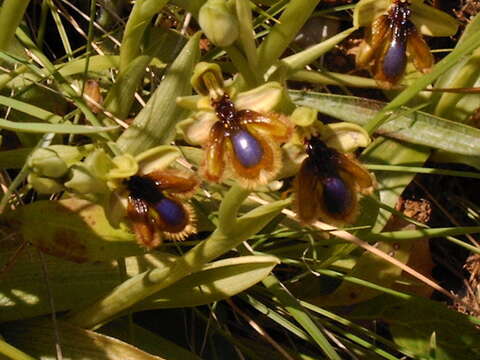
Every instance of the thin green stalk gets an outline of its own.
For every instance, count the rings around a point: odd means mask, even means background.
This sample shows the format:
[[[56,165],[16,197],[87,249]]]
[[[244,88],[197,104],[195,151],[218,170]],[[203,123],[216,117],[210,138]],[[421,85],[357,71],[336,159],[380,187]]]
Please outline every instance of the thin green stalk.
[[[73,54],[72,49],[70,43],[69,36],[68,36],[62,21],[58,12],[58,9],[52,0],[48,0],[47,3],[50,9],[50,12],[55,23],[66,54],[68,60],[73,60]]]
[[[445,169],[429,168],[409,166],[382,165],[379,164],[364,164],[365,167],[370,170],[383,171],[393,172],[412,173],[432,174],[435,175],[450,176],[480,179],[480,175],[478,172],[464,171],[449,170]]]
[[[288,75],[288,80],[298,81],[324,85],[330,85],[354,87],[367,88],[379,88],[375,80],[370,78],[363,77],[339,73],[323,71],[321,72],[317,71],[305,70],[297,70]]]
[[[96,0],[90,0],[90,19],[89,23],[87,40],[86,49],[86,58],[84,74],[81,93],[83,96],[87,80],[91,56],[92,44],[94,36],[94,25],[96,10]]]
[[[10,44],[14,37],[17,28],[20,24],[23,18],[24,13],[30,1],[31,0],[4,0],[0,10],[0,29],[2,29],[0,32],[0,50],[7,50]]]
[[[451,227],[449,228],[427,228],[416,230],[406,230],[389,232],[375,233],[368,234],[363,236],[363,239],[367,241],[382,241],[386,242],[409,241],[416,240],[424,238],[441,237],[470,234],[480,233],[480,227]],[[475,252],[480,254],[480,249],[476,248]]]
[[[238,211],[240,207],[244,201],[248,196],[250,192],[238,185],[233,185],[229,190],[222,201],[219,210],[219,229],[225,234],[230,234],[236,228]]]
[[[310,64],[332,49],[335,46],[342,41],[357,29],[352,27],[320,43],[310,47],[300,52],[282,59],[283,63],[287,64],[290,70],[299,70]]]
[[[367,336],[375,341],[383,344],[394,349],[403,353],[408,356],[412,356],[412,353],[406,352],[393,342],[388,340],[372,331],[364,327],[358,325],[352,321],[346,319],[324,309],[314,305],[305,301],[300,301],[301,304],[306,308],[322,316],[339,323],[349,328],[349,329],[353,329]]]
[[[47,0],[43,0],[41,8],[40,21],[38,29],[36,43],[39,49],[42,49],[45,37],[46,27],[47,20],[49,7],[47,2],[49,1]]]
[[[410,300],[414,296],[404,293],[385,287],[376,284],[362,279],[342,274],[342,273],[331,270],[325,269],[315,269],[315,272],[319,273],[319,274],[353,283],[354,284],[362,286],[376,290],[405,300]],[[299,262],[299,266],[304,264]]]

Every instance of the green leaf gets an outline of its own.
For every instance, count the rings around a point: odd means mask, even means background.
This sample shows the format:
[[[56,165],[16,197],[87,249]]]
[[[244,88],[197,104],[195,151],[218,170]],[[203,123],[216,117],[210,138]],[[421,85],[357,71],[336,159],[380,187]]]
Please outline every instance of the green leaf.
[[[422,166],[429,156],[430,152],[428,148],[412,144],[409,144],[392,139],[380,137],[369,146],[362,154],[361,161],[371,164],[380,164],[414,166]],[[408,184],[413,180],[415,173],[398,173],[386,171],[376,171],[375,176],[377,183],[378,199],[384,204],[391,208],[395,208],[396,203]],[[377,232],[381,231],[390,217],[390,211],[383,208],[379,210],[379,214],[372,231]]]
[[[260,231],[263,227],[279,214],[284,207],[290,204],[290,200],[284,200],[261,206],[240,217],[231,235],[227,236],[217,229],[208,239],[201,242],[167,267],[147,271],[126,281],[95,302],[68,315],[69,321],[82,327],[91,327],[114,317],[131,306],[161,290],[202,269],[204,265],[227,252]]]
[[[475,360],[480,358],[480,334],[476,326],[468,317],[437,302],[428,299],[412,296],[407,300],[388,295],[383,295],[373,300],[357,306],[349,316],[354,319],[381,319],[389,324],[394,341],[402,347],[415,354],[415,358],[429,358],[431,336],[435,331],[436,341],[436,353],[441,354],[443,359]]]
[[[377,131],[381,135],[429,147],[463,155],[480,155],[480,130],[467,125],[457,123],[420,111],[415,111],[406,107],[401,107],[390,115],[391,120],[381,126]],[[370,119],[376,115],[385,104],[379,101],[347,96],[298,91],[290,91],[291,99],[298,105],[312,107],[322,113],[344,121],[353,122],[364,126]]]
[[[271,256],[245,256],[241,257],[225,259],[206,265],[202,270],[191,275],[183,279],[171,286],[161,291],[140,304],[140,309],[163,308],[169,308],[197,306],[207,304],[233,296],[245,290],[259,282],[269,275],[271,271],[279,262],[278,258]]]
[[[462,122],[466,122],[471,115],[480,105],[478,99],[478,94],[472,94],[450,93],[446,92],[444,93],[436,93],[432,95],[433,102],[436,103],[435,110],[435,114],[446,117],[450,119]],[[446,72],[436,81],[435,86],[441,88],[466,88],[479,86],[478,82],[480,73],[480,67],[478,66],[480,59],[480,50],[476,49],[472,55],[460,60],[456,65]],[[460,44],[470,38],[476,37],[480,29],[480,17],[477,16],[468,24],[458,42]]]
[[[142,251],[135,242],[133,234],[124,230],[112,228],[106,218],[102,207],[83,200],[72,198],[67,200],[55,201],[37,201],[6,214],[6,218],[20,233],[25,241],[32,243],[46,253],[79,263],[93,261],[110,260],[131,255],[138,254]]]
[[[151,96],[146,105],[136,117],[133,123],[120,137],[117,142],[120,149],[131,154],[136,155],[152,147],[163,144],[167,144],[175,137],[175,126],[182,118],[183,110],[176,105],[176,98],[182,96],[191,95],[191,91],[190,78],[193,72],[193,68],[198,59],[199,53],[199,43],[200,33],[196,33],[189,41],[168,70],[164,78],[159,86]]]
[[[390,263],[369,252],[365,251],[358,259],[354,267],[347,275],[353,277],[371,282],[381,286],[390,287],[401,275],[403,270],[397,266]],[[348,282],[344,281],[340,285],[333,293],[323,296],[317,296],[309,301],[320,306],[350,306],[370,299],[380,293],[376,290]],[[382,251],[387,253],[403,263],[407,263],[410,256],[410,250],[412,246],[412,241],[404,241],[396,244],[382,243],[377,243],[377,247]]]
[[[35,359],[26,354],[7,343],[0,338],[0,355],[4,355],[8,357],[8,359],[17,360],[35,360]]]
[[[0,119],[0,128],[12,131],[24,132],[29,133],[46,133],[69,134],[95,134],[99,133],[112,131],[118,129],[118,126],[111,126],[107,127],[95,126],[78,125],[66,124],[50,124],[30,122],[29,123],[21,122],[15,122],[3,119]]]
[[[124,319],[118,319],[120,320],[113,321],[102,327],[99,331],[106,335],[115,337],[123,341],[125,341],[141,349],[150,353],[159,355],[166,359],[197,360],[203,360],[193,352],[189,351],[173,342],[133,323],[124,321]],[[167,329],[171,324],[166,323],[162,325]],[[132,338],[132,332],[135,336]]]
[[[8,276],[4,277],[0,283],[0,322],[12,321],[31,318],[52,313],[50,299],[55,298],[55,311],[62,312],[76,308],[81,303],[94,301],[99,295],[106,293],[122,282],[121,271],[118,261],[99,261],[78,264],[61,258],[43,254],[33,247],[28,247],[18,255],[17,250],[22,243],[18,241],[4,242],[0,252],[0,264],[8,264],[14,257],[15,263],[8,271]],[[127,277],[134,277],[146,269],[153,267],[152,260],[157,267],[166,267],[176,259],[170,254],[157,251],[153,254],[148,254],[135,257],[128,257],[123,259],[124,270]],[[45,285],[44,266],[48,266],[48,289]]]
[[[94,360],[111,360],[118,359],[141,360],[162,360],[163,358],[149,354],[129,344],[114,338],[110,337],[88,330],[75,327],[67,323],[57,320],[54,328],[54,323],[49,319],[37,319],[29,321],[19,322],[10,325],[1,330],[6,339],[7,339],[20,348],[30,352],[38,358],[47,359],[57,359],[57,350],[55,344],[61,348],[63,358],[73,359]],[[56,335],[57,331],[61,334],[59,344],[57,341]]]
[[[7,107],[10,107],[23,113],[44,121],[52,123],[60,123],[64,121],[62,117],[55,114],[42,108],[23,101],[17,100],[10,97],[0,96],[0,104]],[[46,95],[42,93],[41,95]]]
[[[291,0],[282,14],[279,19],[279,22],[273,26],[267,36],[258,49],[258,61],[261,73],[265,71],[276,62],[287,48],[311,14],[320,0],[311,0],[307,1],[301,0]]]
[[[30,1],[31,0],[5,0],[2,4],[0,12],[0,25],[3,30],[0,33],[0,51],[5,51],[8,47],[14,38],[15,33],[17,28],[20,24],[23,18],[24,13]]]

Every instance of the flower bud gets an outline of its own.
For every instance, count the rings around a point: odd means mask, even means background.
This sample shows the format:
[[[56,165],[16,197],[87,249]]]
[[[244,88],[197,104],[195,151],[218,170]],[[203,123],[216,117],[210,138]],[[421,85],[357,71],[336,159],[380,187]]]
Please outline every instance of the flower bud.
[[[28,160],[28,165],[37,175],[46,177],[57,178],[64,176],[67,172],[69,167],[76,162],[80,161],[84,154],[78,147],[63,145],[52,145],[44,148],[37,149]]]
[[[63,185],[55,180],[50,178],[38,176],[38,175],[34,173],[30,173],[27,178],[29,185],[36,191],[41,194],[52,194],[56,192],[63,191],[64,189]]]
[[[71,171],[72,176],[70,180],[64,183],[65,187],[70,191],[79,194],[93,194],[106,193],[108,189],[106,182],[94,176],[84,164],[80,164],[72,166]]]
[[[28,165],[34,173],[39,176],[43,176],[47,177],[56,178],[64,176],[68,172],[68,167],[66,163],[61,158],[55,150],[48,148],[41,148],[34,151],[32,155],[28,161]]]
[[[239,25],[233,10],[225,0],[208,0],[202,7],[199,12],[199,23],[207,38],[215,45],[222,47],[230,46],[239,36]]]

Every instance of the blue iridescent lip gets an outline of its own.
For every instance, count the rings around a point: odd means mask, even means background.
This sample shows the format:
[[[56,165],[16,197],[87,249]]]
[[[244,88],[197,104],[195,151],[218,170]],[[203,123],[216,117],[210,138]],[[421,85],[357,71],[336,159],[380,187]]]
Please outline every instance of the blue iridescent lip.
[[[391,44],[384,58],[383,63],[383,71],[388,78],[394,79],[400,76],[404,73],[406,66],[407,61],[406,50],[406,41],[400,41],[394,39]]]
[[[343,180],[339,177],[328,177],[322,181],[324,188],[323,195],[326,208],[331,215],[340,215],[346,212],[350,206],[352,202],[352,194]]]
[[[168,225],[173,226],[178,226],[182,224],[186,221],[187,215],[182,205],[168,198],[164,198],[154,204],[154,208],[160,216],[162,220],[164,220]]]
[[[257,165],[261,162],[264,152],[262,147],[259,141],[247,131],[243,129],[240,129],[232,134],[231,139],[235,156],[244,167],[249,168],[253,167]]]

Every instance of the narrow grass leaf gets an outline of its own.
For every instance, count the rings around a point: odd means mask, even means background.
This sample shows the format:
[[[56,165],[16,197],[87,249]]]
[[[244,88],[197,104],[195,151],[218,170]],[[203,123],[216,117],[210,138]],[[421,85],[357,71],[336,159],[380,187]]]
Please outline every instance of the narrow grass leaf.
[[[279,19],[279,23],[275,24],[270,30],[267,36],[258,49],[259,72],[262,73],[266,71],[272,65],[276,62],[287,48],[311,14],[320,0],[312,0],[308,1],[300,0],[291,0],[288,4]]]
[[[4,341],[0,338],[0,355],[5,355],[8,359],[17,360],[34,360],[36,359],[28,355]]]
[[[14,38],[15,33],[17,28],[20,24],[23,18],[26,9],[30,1],[31,0],[5,0],[2,4],[0,12],[0,26],[2,30],[0,33],[0,50],[3,51],[7,50],[8,47]]]
[[[94,134],[112,131],[118,129],[118,126],[101,127],[101,126],[74,125],[70,124],[53,124],[35,123],[15,122],[3,119],[0,119],[0,128],[7,130],[18,132],[34,133],[38,133],[40,134],[45,133],[68,134]]]
[[[281,61],[287,65],[290,71],[299,70],[310,64],[332,49],[335,46],[349,36],[352,32],[356,30],[355,28],[350,28],[320,43],[310,47],[300,52],[282,59]]]
[[[418,145],[401,142],[394,139],[379,137],[362,153],[361,160],[369,163],[378,164],[422,166],[431,153],[429,149]],[[416,173],[400,173],[384,172],[375,172],[377,183],[377,192],[380,202],[392,208],[394,208],[400,196],[413,179]],[[390,218],[391,212],[385,208],[381,208],[371,232],[377,232],[382,231],[385,225]]]
[[[308,333],[329,359],[334,360],[341,360],[340,357],[309,314],[307,309],[303,308],[298,300],[272,275],[271,275],[263,281],[264,284],[271,293],[277,298],[279,302],[303,328]]]
[[[480,356],[480,334],[474,323],[466,316],[438,302],[428,299],[412,296],[406,300],[387,295],[383,295],[363,304],[358,305],[348,316],[354,319],[381,319],[389,324],[395,342],[415,355],[414,358],[424,358],[429,356],[431,334],[435,331],[436,337],[437,352],[442,353],[445,359],[456,359],[461,353],[461,359],[470,360],[477,360]]]
[[[0,95],[0,104],[4,106],[12,108],[23,113],[44,121],[52,123],[60,123],[64,122],[62,117],[44,109],[39,107],[13,98]]]
[[[401,107],[391,114],[391,120],[381,126],[377,131],[381,135],[429,147],[463,155],[480,155],[480,130],[470,126],[454,122],[420,111],[412,111],[406,107]],[[335,95],[298,91],[290,91],[291,96],[296,105],[308,106],[316,109],[321,113],[331,116],[344,121],[353,122],[364,126],[371,118],[376,116],[385,103],[378,101],[349,96]]]

